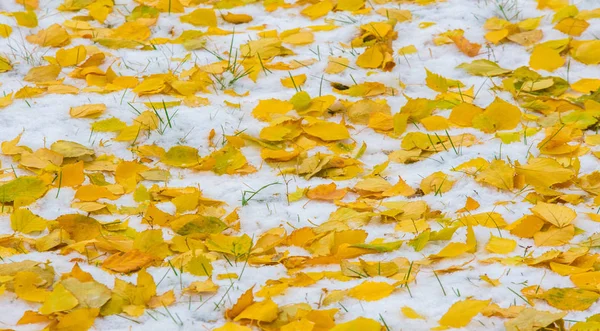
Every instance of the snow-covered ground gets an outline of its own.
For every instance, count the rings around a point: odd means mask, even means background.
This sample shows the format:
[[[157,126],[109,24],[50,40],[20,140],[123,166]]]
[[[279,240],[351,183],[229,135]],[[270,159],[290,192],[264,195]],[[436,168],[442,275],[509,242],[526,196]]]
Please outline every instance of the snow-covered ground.
[[[8,143],[2,146],[0,181],[7,182],[30,175],[41,179],[48,191],[25,207],[48,222],[42,231],[17,231],[10,220],[20,202],[6,199],[0,219],[0,255],[4,264],[28,260],[47,262],[55,269],[54,283],[34,285],[52,292],[63,274],[70,272],[75,263],[113,291],[116,277],[135,284],[139,268],[123,274],[101,263],[107,256],[144,247],[156,260],[146,265],[156,284],[156,295],[173,290],[175,302],[151,308],[145,301],[138,317],[129,310],[94,318],[93,330],[192,329],[211,330],[233,321],[224,314],[252,286],[256,302],[270,299],[256,294],[277,279],[290,286],[270,298],[277,305],[278,319],[241,318],[234,323],[272,330],[330,330],[324,317],[306,317],[285,305],[307,304],[312,311],[335,309],[336,330],[357,330],[358,324],[341,324],[364,316],[378,322],[384,330],[423,330],[440,326],[440,319],[455,302],[477,299],[506,308],[514,305],[554,312],[563,311],[538,294],[553,288],[575,288],[569,275],[599,270],[598,243],[578,246],[599,230],[598,223],[585,214],[597,211],[593,192],[580,189],[577,179],[598,169],[595,144],[584,138],[595,135],[595,121],[586,127],[562,123],[558,115],[572,111],[598,111],[567,100],[582,95],[572,90],[556,96],[555,109],[535,112],[506,89],[509,73],[501,77],[478,77],[456,66],[482,58],[510,70],[529,65],[533,47],[548,40],[564,40],[570,36],[553,28],[555,12],[568,18],[600,6],[596,0],[570,1],[571,7],[540,8],[544,3],[559,4],[563,1],[493,0],[403,1],[338,1],[338,5],[358,6],[359,11],[332,10],[313,20],[300,12],[318,1],[203,1],[107,0],[38,0],[36,28],[18,25],[14,12],[26,13],[21,0],[1,0],[0,23],[12,28],[10,35],[0,39],[0,56],[11,62],[10,69],[0,74],[0,92],[13,95],[13,102],[0,109],[0,141],[9,142],[22,133],[17,145],[31,148],[10,153]],[[450,104],[471,103],[484,109],[498,98],[520,107],[519,124],[504,131],[517,132],[515,142],[503,143],[494,130],[485,132],[470,125],[460,127],[443,119],[443,129],[427,131],[421,119],[433,115],[449,118],[453,107],[437,104],[432,114],[404,119],[406,130],[375,131],[372,123],[356,121],[348,112],[354,102],[368,99],[388,103],[392,118],[413,98],[435,99],[442,93],[427,85],[427,70],[443,77]],[[470,227],[452,221],[471,214],[497,213],[508,225],[531,213],[530,208],[543,201],[575,210],[575,236],[559,246],[545,246],[498,226],[472,225],[477,244],[454,257],[433,257],[451,242],[464,243]],[[501,160],[512,170],[536,157],[551,158],[575,175],[549,188],[534,185],[513,172],[509,190],[481,181],[461,164],[474,159]],[[222,233],[236,238],[245,234],[256,244],[260,237],[266,242],[236,256],[211,249],[207,222],[183,233],[180,226],[147,224],[148,205],[155,206],[179,221],[184,214],[218,217],[229,226]],[[17,324],[27,310],[37,311],[42,304],[26,300],[14,290],[15,277],[0,266],[0,281],[7,289],[0,297],[0,329],[39,330],[49,323]],[[514,23],[539,16],[542,39],[527,47],[508,40],[494,44],[484,38],[486,21],[493,17],[508,18]],[[89,231],[89,225],[72,225],[69,239],[39,250],[39,241],[65,225],[53,221],[66,214],[88,215],[101,223],[126,221],[131,230],[113,231],[106,225],[86,244],[72,235]],[[288,161],[266,162],[262,146],[247,137],[263,138],[265,128],[287,113],[293,137],[278,143],[300,153]],[[263,119],[254,112],[261,99],[291,100],[301,90],[313,98],[330,95],[338,100],[322,112],[278,111],[277,106],[268,105]],[[320,154],[337,154],[339,162],[359,162],[361,171],[345,178],[297,173],[306,158]],[[565,63],[554,71],[537,70],[540,75],[559,77],[571,84],[584,78],[600,78],[598,64],[585,64],[561,50]],[[463,330],[503,330],[518,313],[492,314],[489,307],[477,310]],[[356,62],[373,40],[390,48],[394,69],[364,68]],[[417,194],[367,195],[353,187],[371,177],[395,185],[401,177]],[[398,36],[371,33],[365,45],[349,46],[362,30],[388,20],[381,8],[410,13],[411,19],[389,23]],[[57,66],[56,50],[85,45],[88,55],[105,53],[96,66]],[[167,83],[187,81],[193,75],[206,77],[187,87],[195,90],[186,97],[175,88],[140,90],[149,75],[171,73]],[[540,142],[555,132],[573,128],[566,140],[581,144],[577,153],[540,153]],[[362,234],[368,235],[360,243],[404,241],[401,247],[384,252],[365,250],[345,258],[335,254],[341,243],[357,243]],[[399,162],[398,157],[410,154],[401,144],[407,133],[427,133],[431,143],[416,162]],[[388,276],[349,273],[347,263],[359,260],[397,264],[399,270]],[[25,38],[56,25],[64,26],[71,38],[68,44],[45,47]],[[295,191],[333,182],[349,191],[340,201],[312,199]],[[194,168],[175,166],[162,154],[175,146],[190,146],[203,158]],[[367,300],[349,291],[336,298],[331,291],[352,289],[366,281],[394,284],[393,292],[370,301],[380,288],[367,289]],[[351,86],[373,81],[386,85],[388,92],[350,96],[331,86],[333,82]],[[462,52],[450,37],[440,42],[439,34],[461,28],[467,41],[483,45],[473,58]],[[428,242],[417,251],[412,240],[428,229],[436,231],[452,225],[458,227],[451,238]],[[69,187],[61,185],[63,169],[82,159],[86,180]],[[348,128],[349,138],[335,140],[329,127],[311,135],[309,121],[325,120]],[[567,328],[600,311],[598,299],[582,310],[564,309]],[[210,27],[209,16],[201,16],[194,26],[180,18],[198,8],[215,8],[218,27]],[[174,202],[165,188],[199,188],[202,198],[225,202],[218,205],[188,193],[186,202]],[[555,256],[538,265],[530,259],[552,251],[583,250],[576,263]],[[590,24],[576,40],[595,40],[600,33],[599,13],[592,12],[584,19]],[[515,249],[503,255],[485,249],[492,236],[516,241]],[[53,65],[61,71],[48,82],[26,78],[33,67]],[[245,44],[270,37],[284,42],[257,51],[277,53],[258,58]],[[185,265],[196,253],[206,257],[212,266],[209,278]],[[107,107],[96,116],[73,117],[72,107],[101,103]],[[127,124],[112,132],[92,131],[92,123],[113,117]],[[93,150],[94,156],[50,147],[60,140],[75,142]],[[82,185],[109,188],[111,197],[81,199]],[[204,32],[190,49],[172,41],[190,29]],[[211,278],[218,290],[190,294],[189,284]],[[160,228],[165,243],[144,243],[139,232]],[[167,180],[146,180],[138,174],[148,169],[161,169],[171,174]],[[424,201],[429,208],[424,212],[405,210],[393,201]],[[328,73],[329,57],[341,57],[350,60],[338,73]],[[438,171],[448,176],[423,193],[423,179]],[[251,15],[251,22],[233,25],[223,18],[227,13]],[[284,87],[281,80],[303,75],[307,78],[300,88]],[[42,89],[37,97],[15,98],[25,85]],[[151,131],[136,122],[147,109],[146,117],[160,121]],[[123,180],[116,179],[125,160],[145,165],[143,170],[122,169]],[[115,75],[139,78],[128,88],[108,72],[109,66]],[[131,44],[129,36],[140,46],[106,48],[112,39]],[[46,313],[54,320],[84,305]],[[550,262],[579,269],[560,274],[550,267]],[[279,34],[299,27],[298,43]],[[481,205],[475,210],[461,211],[469,197]],[[210,162],[224,162],[230,173],[219,174]],[[335,262],[310,264],[318,256],[330,256]],[[460,134],[473,134],[473,145],[457,140]],[[59,6],[86,4],[78,11],[62,11]],[[145,4],[145,20],[135,16],[135,7]],[[301,273],[309,273],[311,281],[289,281]],[[599,277],[585,291],[599,293]],[[63,88],[58,79],[76,93],[52,93]],[[398,52],[411,44],[417,49],[409,55]],[[296,241],[288,235],[310,227]],[[533,286],[536,298],[527,299],[527,286]],[[58,153],[65,157],[60,163],[47,161]],[[524,128],[542,129],[524,138]],[[231,220],[234,210],[239,216],[239,230]],[[92,18],[105,9],[108,13],[105,20]],[[428,112],[426,101],[412,110]],[[140,26],[148,26],[151,36],[142,36]],[[296,329],[281,327],[297,318]],[[410,316],[403,307],[411,307],[420,317]],[[437,143],[451,136],[455,145]],[[389,160],[389,164],[372,175],[375,168]],[[87,244],[93,252],[93,259],[84,253]],[[124,130],[135,132],[119,140]],[[461,89],[448,80],[462,81]],[[81,29],[74,21],[91,25]],[[453,181],[449,190],[437,190]],[[127,22],[139,23],[117,30]],[[90,205],[96,201],[109,207]],[[404,219],[401,214],[417,213]],[[153,101],[156,109],[144,104]]]

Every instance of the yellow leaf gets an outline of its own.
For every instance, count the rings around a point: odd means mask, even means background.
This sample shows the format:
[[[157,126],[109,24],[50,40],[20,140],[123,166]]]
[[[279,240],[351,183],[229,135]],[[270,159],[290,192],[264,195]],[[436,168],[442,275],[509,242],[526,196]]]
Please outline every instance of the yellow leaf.
[[[376,193],[385,191],[393,187],[392,185],[381,177],[377,176],[375,177],[364,178],[355,185],[354,189],[359,191],[359,194]],[[376,175],[380,171],[374,170]]]
[[[0,37],[4,38],[8,38],[11,34],[12,32],[12,28],[8,25],[4,24],[0,24]]]
[[[463,254],[467,252],[469,248],[465,243],[458,243],[452,242],[440,250],[439,252],[432,256],[432,257],[437,258],[449,258],[458,256]]]
[[[426,85],[433,90],[437,92],[441,92],[442,93],[447,92],[449,85],[448,80],[444,77],[435,73],[430,72],[428,69],[424,69],[426,70]]]
[[[385,7],[387,8],[380,8],[376,10],[377,13],[388,18],[389,19],[394,19],[398,21],[396,22],[401,22],[408,21],[412,20],[412,13],[408,10],[404,10],[391,8]]]
[[[445,130],[449,128],[449,124],[447,119],[444,117],[436,115],[432,115],[434,116],[429,116],[422,119],[421,118],[421,122],[427,131],[434,131]]]
[[[368,126],[373,129],[377,131],[390,131],[394,129],[394,118],[389,114],[384,113],[380,112],[376,112],[369,115],[369,119]]]
[[[568,265],[554,262],[550,262],[550,266],[551,270],[562,276],[566,276],[574,274],[576,274],[584,272],[591,270],[591,268],[582,268],[575,266]]]
[[[517,244],[515,240],[504,238],[497,237],[492,235],[489,240],[485,247],[487,251],[494,253],[501,254],[507,254],[511,252],[516,248]]]
[[[195,26],[200,26],[217,27],[217,19],[214,9],[199,8],[188,14],[180,16],[181,22],[191,24]]]
[[[212,276],[212,272],[213,268],[209,259],[207,259],[204,255],[200,255],[194,257],[185,265],[184,270],[194,275],[199,276]]]
[[[306,74],[301,74],[299,75],[282,78],[280,79],[281,83],[284,87],[291,88],[297,88],[301,86],[305,83],[307,77]]]
[[[409,45],[407,46],[401,47],[398,51],[398,52],[401,56],[405,56],[411,54],[417,53],[418,50],[417,49],[414,45]]]
[[[381,51],[379,47],[375,46],[370,46],[358,57],[356,61],[356,65],[360,67],[368,69],[372,69],[379,68],[382,64],[384,59],[384,55]]]
[[[497,97],[496,97],[494,101],[487,107],[483,113],[473,118],[473,127],[481,130],[487,133],[495,132],[501,130],[511,130],[517,127],[521,120],[521,112],[519,108]]]
[[[471,320],[485,308],[488,306],[491,300],[486,300],[464,299],[466,300],[455,302],[449,309],[442,317],[439,321],[439,324],[442,326],[458,328],[467,326]]]
[[[252,329],[246,326],[239,325],[231,322],[228,322],[223,325],[223,326],[213,329],[213,331],[252,331]]]
[[[451,242],[436,254],[429,257],[434,258],[442,258],[455,257],[463,254],[468,252],[471,253],[475,253],[477,245],[475,235],[471,225],[469,224],[467,228],[466,243],[455,242]],[[454,233],[451,231],[450,236]]]
[[[467,103],[461,103],[454,107],[451,112],[449,117],[449,121],[456,125],[464,127],[468,127],[473,125],[473,119],[479,115],[483,114],[483,109],[477,106]]]
[[[320,17],[324,16],[333,9],[334,5],[331,1],[327,0],[325,0],[308,6],[301,11],[301,14],[307,16],[313,20],[314,20]]]
[[[543,16],[538,17],[530,18],[524,20],[517,23],[517,25],[521,30],[525,30],[530,31],[536,29],[539,25]]]
[[[491,77],[503,75],[512,71],[510,70],[501,68],[497,63],[488,60],[482,59],[472,61],[471,63],[463,63],[458,66],[458,68],[461,68],[473,75],[482,76],[487,76]]]
[[[240,46],[240,50],[242,55],[246,57],[254,57],[260,55],[263,62],[265,59],[269,59],[276,56],[281,55],[293,54],[294,53],[282,46],[282,41],[277,38],[264,38],[256,40],[252,40],[247,43]],[[245,60],[244,63],[248,61],[249,60]],[[256,66],[259,64],[255,62]],[[272,68],[271,65],[267,67]],[[259,73],[258,69],[256,72]]]
[[[67,187],[72,187],[81,185],[85,181],[84,174],[84,165],[83,160],[75,163],[69,164],[63,166],[60,174],[59,175],[60,182],[60,186]]]
[[[536,187],[547,188],[555,184],[565,182],[574,177],[573,171],[565,168],[555,160],[551,158],[531,158],[526,165],[520,165],[519,162],[515,163],[515,169],[517,174],[525,177],[525,183]]]
[[[12,98],[13,94],[11,93],[9,93],[2,97],[0,97],[0,108],[3,108],[11,104],[12,104],[13,100]],[[2,64],[2,60],[0,56],[0,72],[2,72],[2,68],[1,70]]]
[[[265,300],[260,302],[256,302],[250,305],[246,308],[238,315],[234,319],[234,321],[245,319],[262,322],[266,322],[268,323],[273,321],[277,318],[278,314],[278,308],[277,304],[270,299]]]
[[[455,182],[451,177],[447,175],[442,172],[436,172],[421,180],[420,187],[424,194],[434,193],[435,195],[445,193],[449,191],[453,186]]]
[[[156,8],[162,12],[173,13],[182,13],[184,12],[184,8],[180,0],[158,0],[158,2],[155,6]],[[190,2],[185,2],[188,3]]]
[[[229,143],[227,144],[221,149],[214,152],[210,155],[209,163],[214,160],[211,170],[220,175],[226,174],[243,173],[250,173],[255,171],[255,168],[249,165],[243,153],[231,143],[234,139],[232,137],[228,137]],[[240,141],[244,141],[240,137]]]
[[[533,235],[534,243],[538,246],[562,246],[568,244],[574,236],[575,232],[575,228],[572,224],[561,228],[552,227],[547,230],[543,232],[538,232]]]
[[[28,72],[24,79],[25,81],[34,82],[38,82],[36,83],[51,81],[55,80],[61,71],[61,67],[56,65],[46,65],[48,66],[43,66],[31,68]]]
[[[354,287],[349,290],[348,295],[359,300],[370,301],[376,301],[387,297],[395,290],[395,286],[389,284],[384,282],[365,281],[359,285]]]
[[[569,225],[572,221],[576,219],[577,215],[575,211],[565,206],[555,204],[551,204],[543,202],[538,202],[531,210],[535,215],[557,227],[561,228]]]
[[[97,199],[103,198],[112,200],[116,200],[119,196],[114,194],[106,186],[90,185],[85,185],[78,188],[75,194],[75,198],[85,202],[89,202],[99,200]]]
[[[482,213],[472,214],[466,215],[458,219],[457,221],[462,224],[470,225],[474,226],[475,225],[480,225],[491,228],[503,228],[507,225],[501,214],[494,212],[484,212]]]
[[[523,46],[531,46],[537,43],[543,38],[543,34],[541,30],[533,30],[515,34],[508,36],[508,39]]]
[[[576,60],[581,62],[585,64],[596,64],[600,63],[600,40],[593,40],[589,41],[583,42],[576,48],[574,55],[573,56]]]
[[[247,235],[243,235],[239,237],[232,236],[228,236],[221,234],[214,234],[210,236],[210,239],[206,243],[207,247],[210,251],[214,251],[219,252],[226,254],[240,255],[247,254],[250,249],[252,245],[252,239]]]
[[[43,47],[61,47],[66,45],[70,43],[70,37],[67,31],[63,27],[58,24],[54,24],[49,27],[45,29],[40,30],[36,35],[30,35],[25,38],[32,43],[37,44]]]
[[[87,148],[80,144],[75,142],[62,140],[58,140],[51,145],[50,149],[66,158],[74,158],[94,155],[94,150]]]
[[[236,302],[232,308],[226,310],[225,317],[232,319],[236,318],[236,317],[254,302],[253,287],[247,290],[238,298]]]
[[[306,32],[301,32],[286,36],[282,38],[282,42],[296,45],[304,45],[312,43],[314,41],[314,37],[313,33],[309,31],[304,31]]]
[[[316,121],[306,126],[303,127],[304,132],[311,136],[319,138],[325,141],[333,141],[347,139],[351,137],[345,125],[331,122],[323,121]]]
[[[12,14],[16,20],[18,25],[23,26],[29,28],[33,28],[37,27],[38,23],[37,14],[33,11],[28,11],[26,12],[16,12],[12,13]]]
[[[273,115],[284,115],[293,109],[293,105],[289,102],[276,99],[268,99],[264,100],[260,100],[257,106],[253,109],[252,114],[254,117],[260,120],[266,120],[268,121],[272,119]]]
[[[237,24],[248,23],[252,21],[252,16],[244,14],[238,14],[228,13],[224,15],[222,15],[223,20],[230,23]]]
[[[59,49],[56,53],[56,60],[59,65],[63,67],[74,66],[80,63],[85,59],[87,55],[87,51],[85,47],[81,45],[75,47],[67,49]]]
[[[571,281],[578,287],[583,289],[592,290],[598,290],[600,287],[600,271],[593,271],[591,272],[587,272],[574,274],[570,276]]]
[[[117,132],[122,130],[126,128],[126,123],[115,117],[110,118],[94,122],[91,125],[92,130],[96,132]]]
[[[509,35],[509,30],[507,29],[500,29],[502,30],[491,31],[485,34],[485,39],[495,44],[497,44]]]
[[[63,273],[61,276],[61,280],[65,280],[69,278],[74,278],[82,282],[87,282],[92,281],[94,280],[91,274],[86,272],[82,270],[78,263],[75,263],[73,267],[69,273]]]
[[[409,318],[410,319],[425,319],[424,317],[419,314],[414,310],[411,308],[407,306],[403,306],[402,308],[401,306],[401,311],[405,317]]]
[[[132,22],[126,22],[116,28],[112,31],[111,38],[117,38],[117,42],[123,40],[126,42],[134,41],[139,43],[149,38],[151,34],[150,29],[146,26],[140,23],[134,21]]]
[[[482,275],[480,277],[481,281],[482,280],[493,286],[497,286],[501,284],[499,280],[500,279],[492,279],[486,274]]]
[[[35,177],[21,176],[0,186],[0,203],[14,202],[15,200],[24,199],[33,201],[41,197],[45,194],[47,189],[46,184],[42,180]]]
[[[308,188],[303,188],[297,187],[297,190],[294,192],[289,193],[288,196],[289,201],[292,202],[298,201],[304,197],[306,193],[307,189]]]
[[[86,330],[90,329],[94,323],[95,318],[99,315],[99,308],[91,309],[79,308],[69,312],[61,317],[55,328],[56,331]]]
[[[571,84],[571,88],[576,91],[581,93],[586,94],[593,92],[597,91],[596,90],[600,89],[600,79],[593,79],[583,78],[585,79],[580,79],[580,80]]]
[[[418,219],[420,220],[403,220],[397,223],[396,222],[395,231],[414,233],[418,233],[423,231],[429,229],[429,225],[426,220],[422,219]]]
[[[41,276],[34,272],[30,271],[20,271],[15,273],[14,278],[14,291],[17,297],[21,298],[21,299],[33,302],[44,302],[51,293],[42,288],[39,288],[40,285],[46,284],[46,282]]]
[[[145,310],[145,307],[138,305],[126,305],[128,306],[124,306],[122,310],[128,315],[134,317],[139,317],[144,314]]]
[[[511,231],[509,232],[516,236],[523,238],[532,238],[537,232],[541,230],[544,224],[544,220],[540,218],[533,215],[527,215],[523,217],[512,223],[504,229]]]
[[[568,312],[562,312],[554,313],[543,311],[538,311],[532,308],[526,308],[519,313],[516,317],[505,322],[505,327],[507,331],[536,331],[549,326],[556,322],[563,324],[561,320]]]
[[[190,284],[185,290],[185,292],[198,293],[213,293],[218,291],[219,287],[219,286],[214,283],[211,279],[209,279],[205,281],[195,281]]]
[[[327,306],[333,303],[336,303],[344,299],[347,295],[347,290],[332,290],[328,292],[328,294],[324,297],[322,302],[324,306]]]
[[[588,28],[590,24],[584,20],[576,18],[571,17],[567,17],[559,21],[553,28],[571,36],[579,36]]]
[[[470,197],[467,197],[466,202],[464,207],[456,211],[459,212],[470,212],[480,207],[480,205],[477,201]]]
[[[75,296],[65,288],[62,284],[57,284],[54,288],[39,310],[41,314],[48,315],[52,313],[65,311],[73,308],[79,304],[79,302]]]
[[[486,183],[501,189],[511,191],[514,187],[514,183],[515,169],[504,161],[502,160],[493,160],[490,165],[490,166],[478,172],[475,178],[476,181]]]
[[[314,329],[315,323],[305,318],[301,318],[303,319],[293,321],[281,327],[280,331],[311,331]]]
[[[173,290],[170,290],[159,296],[154,296],[148,301],[147,306],[150,308],[158,308],[172,305],[176,300]]]
[[[572,310],[583,311],[587,309],[600,298],[600,294],[595,292],[581,289],[569,288],[553,288],[543,292],[542,297],[549,305],[562,310]]]
[[[100,308],[111,299],[111,290],[106,286],[93,280],[87,281],[82,281],[76,278],[71,277],[61,281],[61,285],[72,294],[78,300],[80,308]]]
[[[363,317],[359,317],[351,321],[335,325],[333,328],[329,329],[329,331],[359,331],[357,330],[364,331],[381,331],[383,327],[380,323],[372,319]]]
[[[532,69],[539,70],[553,71],[559,68],[564,65],[565,59],[561,57],[558,51],[554,49],[547,46],[542,45],[538,45],[534,47],[534,48],[530,58],[529,64]]]
[[[76,118],[96,118],[100,116],[106,109],[106,104],[87,104],[85,105],[70,108],[70,113],[71,117]]]
[[[327,67],[325,69],[325,73],[332,74],[337,74],[342,72],[347,68],[349,67],[349,59],[342,57],[336,57],[330,56],[328,60],[329,60]]]
[[[91,17],[93,17],[97,22],[103,23],[110,12],[112,13],[113,3],[105,1],[99,1],[91,4],[87,7],[89,11]],[[174,0],[172,0],[173,4],[178,3]]]
[[[355,11],[361,9],[365,4],[365,0],[339,0],[337,3],[336,10],[353,11]]]
[[[141,96],[142,95],[156,94],[162,92],[166,87],[165,80],[162,78],[147,78],[138,85],[132,90]]]
[[[198,150],[192,147],[179,145],[171,147],[161,158],[161,162],[167,165],[176,167],[180,167],[185,168],[194,166],[199,164],[200,158],[198,155]]]
[[[0,73],[12,70],[12,66],[9,60],[1,56],[0,57]]]
[[[384,101],[376,101],[368,99],[362,99],[352,104],[348,109],[348,116],[351,122],[358,124],[362,124],[367,125],[369,121],[370,116],[372,113],[381,112],[387,114],[392,114],[389,105]]]
[[[21,208],[16,210],[11,214],[10,218],[11,222],[11,226],[13,230],[27,234],[43,231],[46,227],[46,220],[32,213],[29,209],[25,209]]]

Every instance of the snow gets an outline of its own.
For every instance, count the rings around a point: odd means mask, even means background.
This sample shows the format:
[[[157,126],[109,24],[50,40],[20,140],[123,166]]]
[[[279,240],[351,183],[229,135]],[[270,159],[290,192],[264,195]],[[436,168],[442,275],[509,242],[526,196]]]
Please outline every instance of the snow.
[[[422,267],[415,283],[379,301],[363,302],[350,298],[326,308],[339,308],[336,321],[346,321],[362,316],[385,321],[391,330],[425,330],[436,326],[439,319],[454,302],[467,298],[490,299],[502,307],[526,304],[510,290],[518,292],[523,286],[540,284],[546,288],[567,286],[569,279],[542,268],[478,263],[496,254],[486,254],[482,247],[497,230],[475,227],[478,246],[477,259],[456,272],[440,275],[445,295],[430,268]],[[498,12],[494,1],[450,0],[427,6],[387,4],[412,11],[414,20],[396,25],[399,36],[393,43],[394,50],[414,43],[419,54],[395,56],[396,66],[391,72],[378,72],[365,78],[362,71],[345,70],[342,74],[326,76],[327,80],[352,84],[352,76],[358,81],[376,81],[398,88],[400,81],[408,86],[401,92],[411,97],[435,98],[435,93],[424,85],[426,69],[480,89],[474,104],[485,107],[496,97],[487,78],[471,76],[455,66],[471,60],[453,45],[435,46],[431,37],[451,29],[464,28],[466,39],[484,44],[482,24]],[[126,102],[141,103],[149,100],[128,90],[109,94],[48,95],[30,100],[31,108],[21,99],[0,111],[0,141],[7,141],[24,132],[20,143],[36,150],[60,139],[74,141],[95,149],[97,153],[132,159],[129,143],[110,141],[114,134],[90,133],[90,120],[70,118],[69,107],[90,103],[106,103],[107,111],[102,118],[113,116],[129,123],[137,116]],[[481,143],[464,149],[460,156],[449,150],[435,154],[428,159],[414,164],[390,164],[384,175],[393,184],[399,175],[412,187],[417,187],[423,178],[438,170],[451,175],[458,181],[452,190],[442,196],[427,195],[421,198],[432,208],[452,217],[469,195],[481,204],[479,212],[496,211],[510,224],[528,212],[531,204],[514,194],[483,187],[466,175],[452,171],[453,167],[479,156],[491,161],[496,157],[525,163],[528,151],[538,155],[535,145],[544,137],[542,132],[530,138],[528,144],[516,143],[501,146],[500,141],[473,129],[452,129],[449,134],[472,133]],[[199,108],[178,106],[173,128],[161,135],[156,132],[140,138],[141,144],[155,144],[166,149],[177,144],[193,146],[204,156],[212,151],[207,139],[210,129],[218,131],[214,141],[240,130],[256,137],[265,124],[249,115],[259,100],[270,98],[289,99],[296,91],[280,87],[280,73],[260,77],[257,85],[246,78],[238,81],[234,89],[240,93],[250,90],[250,95],[241,99],[219,93],[202,95],[210,100],[211,105]],[[221,288],[214,296],[193,297],[191,302],[179,301],[168,310],[182,320],[184,329],[209,330],[224,323],[223,311],[251,286],[258,290],[267,280],[288,277],[287,271],[283,265],[254,267],[239,264],[232,266],[220,260],[212,264],[216,273],[244,273],[240,280],[214,280]],[[331,203],[302,200],[287,205],[285,185],[274,185],[265,189],[246,206],[240,208],[241,231],[256,238],[269,229],[281,226],[287,230],[324,223],[337,207]],[[259,171],[242,177],[172,168],[169,187],[199,186],[205,197],[226,201],[228,211],[241,206],[242,191],[280,180],[274,166],[264,163],[257,148],[247,146],[242,152]],[[315,33],[315,43],[293,49],[297,60],[314,58],[317,44],[324,60],[293,72],[308,76],[304,89],[313,97],[319,94],[321,77],[329,55],[345,55],[337,43],[348,43],[356,34],[360,24],[381,20],[381,16],[370,12],[351,24],[339,23],[340,29]],[[158,45],[156,51],[109,50],[116,60],[113,68],[121,75],[148,75],[174,69],[178,63],[169,58],[181,58],[187,53],[181,45]],[[254,16],[253,22],[236,26],[235,47],[257,37],[257,32],[245,28],[265,24],[267,29],[285,30],[301,26],[325,24],[323,17],[313,22],[299,14],[289,17],[290,10],[279,9],[266,15],[260,3],[229,10]],[[0,15],[0,23],[10,24],[15,30],[9,39],[0,39],[0,50],[17,62],[13,71],[2,74],[0,92],[18,91],[23,85],[22,78],[32,66],[14,54],[9,47],[27,47],[39,58],[47,51],[22,41],[29,30],[15,25],[11,17]],[[364,128],[350,131],[358,146],[364,141],[368,147],[362,159],[367,170],[387,160],[387,153],[400,149],[400,141]],[[118,316],[96,318],[95,330],[175,330],[179,328],[161,308],[156,320],[146,314],[132,321]],[[346,282],[324,279],[309,287],[291,288],[273,299],[278,305],[305,302],[317,308],[324,289],[346,289],[361,284],[362,278]],[[54,189],[33,205],[32,211],[47,219],[81,211],[70,207],[74,194],[73,190],[62,187],[59,197]],[[514,43],[484,48],[479,58],[494,58],[501,67],[513,69],[528,64],[530,51]],[[41,325],[15,325],[25,310],[38,308],[36,304],[28,304],[8,292],[0,297],[0,306],[6,311],[0,315],[0,327],[21,330],[37,330]],[[206,278],[184,274],[180,279],[166,267],[153,267],[148,270],[157,282],[166,274],[157,290],[158,294],[174,288],[178,299],[182,287]],[[61,255],[49,252],[10,256],[5,262],[26,260],[50,261],[58,274],[70,271],[77,254]],[[518,1],[521,18],[542,16],[543,41],[565,37],[550,24],[553,12],[537,10],[535,1]],[[78,13],[56,12],[60,0],[40,0],[39,26],[33,32],[73,17]],[[400,256],[418,261],[446,246],[446,241],[430,243],[420,253],[405,245],[401,249],[377,256],[384,262]],[[153,30],[153,37],[167,37],[172,30],[175,36],[194,26],[179,22],[178,16],[163,13]],[[600,68],[573,61],[568,72],[566,66],[552,74],[572,81],[600,75]],[[367,241],[379,238],[409,240],[413,235],[394,231],[393,226],[371,223],[363,228],[369,233]],[[502,330],[504,319],[477,316],[464,330]],[[80,267],[111,288],[115,277],[135,282],[135,276],[115,275],[84,263]],[[534,251],[536,256],[550,249],[535,246],[532,240],[517,238],[502,230],[502,236],[519,241],[514,256]],[[179,70],[214,62],[215,58],[206,51],[194,51],[193,60],[182,65]],[[229,48],[231,36],[211,36],[207,46],[222,52]],[[328,183],[329,179],[313,178],[309,181],[293,175],[290,189]],[[592,155],[580,157],[582,175],[597,169],[598,162]],[[400,95],[385,97],[395,114],[407,100]],[[401,306],[409,306],[424,316],[425,320],[405,318],[400,312]],[[474,258],[467,256],[440,262],[436,268],[459,265]],[[593,23],[580,39],[591,39],[600,34],[600,24]],[[12,234],[8,215],[0,215],[0,234]],[[130,226],[140,231],[149,228],[136,215],[128,218]],[[482,274],[501,279],[501,286],[493,287],[478,279]],[[20,11],[22,7],[6,0],[0,2],[0,11]],[[116,8],[125,13],[137,4],[132,1],[116,0]],[[598,229],[595,223],[577,220],[577,226],[590,233]],[[124,16],[112,13],[107,20],[113,27],[124,22]],[[589,0],[576,2],[579,9],[593,9],[599,2]],[[590,312],[569,312],[566,319],[583,320]],[[580,214],[596,211],[586,205],[571,206]],[[467,229],[461,228],[454,234],[453,241],[463,241]],[[285,247],[292,255],[308,255],[301,248]],[[225,100],[241,103],[241,109],[232,109],[223,105]],[[338,182],[338,186],[353,187],[359,178]],[[544,302],[536,301],[536,309],[555,311]],[[125,206],[135,205],[129,196],[115,202]],[[431,27],[422,30],[418,24],[423,21],[437,22]],[[65,82],[82,88],[82,81],[66,78]],[[343,19],[343,13],[329,13],[327,18]],[[165,202],[159,208],[172,212],[174,206]],[[4,168],[12,163],[8,157],[0,156]],[[97,217],[104,221],[115,220],[120,215]],[[494,206],[496,201],[512,201],[508,206]],[[307,270],[336,270],[328,265]],[[329,84],[323,84],[323,94],[332,93]],[[600,303],[596,302],[588,311],[600,311]],[[499,97],[510,101],[510,94],[500,92]],[[152,96],[151,100],[169,100],[163,96]],[[89,40],[77,39],[77,43],[89,45]],[[349,195],[344,201],[352,201],[357,196]],[[220,28],[231,29],[234,25],[224,24]],[[173,234],[164,229],[166,240]],[[27,171],[14,168],[20,176]],[[398,196],[387,200],[407,200]],[[373,281],[389,281],[383,277]]]

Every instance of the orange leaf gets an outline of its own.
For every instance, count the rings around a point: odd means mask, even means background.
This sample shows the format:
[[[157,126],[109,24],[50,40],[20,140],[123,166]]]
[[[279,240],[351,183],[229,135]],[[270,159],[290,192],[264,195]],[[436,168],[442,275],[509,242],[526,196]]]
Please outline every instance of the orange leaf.
[[[103,262],[102,266],[107,269],[117,272],[122,273],[128,273],[133,271],[137,271],[153,262],[155,258],[153,255],[136,250],[134,250],[124,253],[120,252],[112,255]]]
[[[322,184],[308,190],[306,195],[309,199],[316,200],[341,200],[345,196],[347,192],[346,188],[341,189],[337,189],[337,186],[334,182],[329,184]]]
[[[232,308],[226,310],[225,315],[226,318],[233,319],[237,316],[254,302],[253,289],[255,287],[251,287],[245,292],[240,296]]]
[[[476,43],[472,43],[463,36],[462,35],[458,35],[456,36],[451,36],[450,39],[452,39],[461,52],[462,52],[470,57],[474,57],[478,54],[481,47],[481,44]]]

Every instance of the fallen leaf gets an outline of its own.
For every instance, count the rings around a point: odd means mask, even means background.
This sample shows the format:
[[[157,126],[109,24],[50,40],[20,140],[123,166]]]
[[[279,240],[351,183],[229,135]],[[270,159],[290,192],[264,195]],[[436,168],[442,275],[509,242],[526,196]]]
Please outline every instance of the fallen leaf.
[[[455,327],[455,328],[467,326],[473,318],[478,314],[486,307],[490,304],[491,300],[484,300],[466,299],[464,300],[455,302],[442,317],[439,321],[439,325],[447,327]]]

